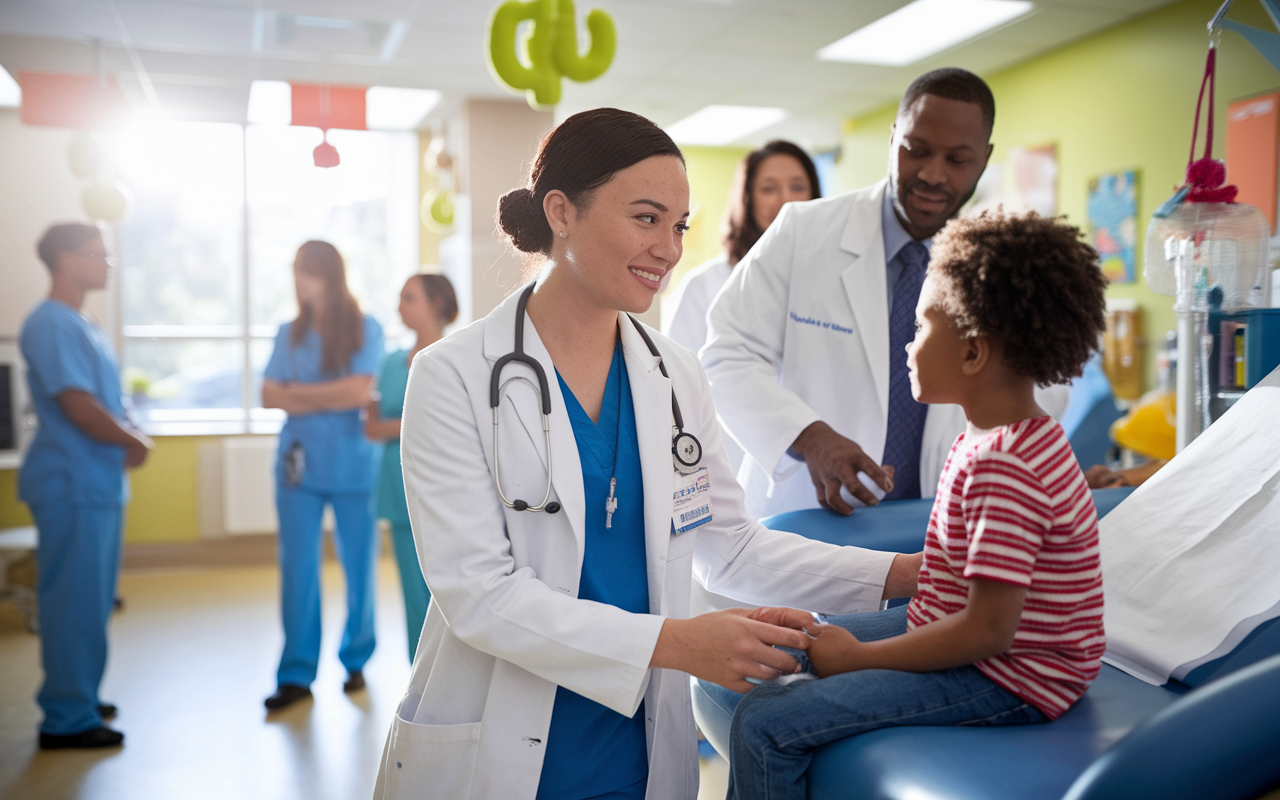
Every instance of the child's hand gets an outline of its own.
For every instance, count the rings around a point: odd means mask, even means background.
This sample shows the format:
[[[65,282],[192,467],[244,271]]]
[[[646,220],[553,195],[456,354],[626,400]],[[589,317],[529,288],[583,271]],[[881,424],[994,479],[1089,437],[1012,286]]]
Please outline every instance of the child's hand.
[[[817,638],[810,642],[807,653],[813,667],[820,677],[827,677],[832,675],[859,669],[859,656],[863,646],[850,632],[836,625],[823,625],[815,630],[810,628],[810,635],[817,633]]]

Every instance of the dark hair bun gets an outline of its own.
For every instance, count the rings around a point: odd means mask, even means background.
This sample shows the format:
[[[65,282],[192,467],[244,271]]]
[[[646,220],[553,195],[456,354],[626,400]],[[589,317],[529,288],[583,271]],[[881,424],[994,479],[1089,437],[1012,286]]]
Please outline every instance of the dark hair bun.
[[[518,188],[507,193],[500,198],[498,205],[498,224],[515,248],[523,253],[541,253],[549,251],[552,239],[552,232],[540,204],[535,203],[533,192],[528,188]]]

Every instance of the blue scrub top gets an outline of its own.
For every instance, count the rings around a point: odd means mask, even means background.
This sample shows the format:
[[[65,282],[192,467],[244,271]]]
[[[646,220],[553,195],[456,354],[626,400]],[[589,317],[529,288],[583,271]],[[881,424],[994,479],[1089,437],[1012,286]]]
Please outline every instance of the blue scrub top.
[[[399,439],[385,441],[380,444],[379,472],[375,508],[377,517],[388,520],[395,524],[409,524],[409,518],[403,482]],[[409,373],[409,349],[394,351],[385,358],[379,371],[376,388],[379,395],[377,406],[379,416],[386,420],[402,418],[404,400]]]
[[[124,476],[125,448],[92,440],[64,415],[55,398],[66,390],[81,390],[93,396],[109,414],[123,421],[125,416],[118,365],[109,340],[103,331],[65,303],[46,299],[26,318],[20,334],[20,349],[26,362],[28,383],[40,425],[19,473],[19,497],[29,505],[48,502],[96,504],[120,504],[126,500],[127,484]]]
[[[290,450],[295,442],[301,442],[305,460],[305,468],[299,488],[319,492],[371,491],[373,487],[375,458],[374,446],[364,436],[359,407],[345,410],[289,415],[279,437],[278,455],[282,456]],[[280,326],[271,357],[264,371],[264,378],[280,382],[320,383],[352,375],[374,375],[383,352],[383,334],[379,324],[367,314],[364,318],[363,346],[353,356],[347,369],[335,374],[327,374],[321,371],[322,343],[319,334],[312,328],[295,348],[290,341],[292,322]],[[283,486],[282,458],[277,458],[277,485]]]
[[[578,597],[616,606],[632,613],[650,613],[645,541],[643,484],[631,391],[620,344],[615,347],[598,423],[593,422],[557,372],[580,455],[586,504],[585,547]],[[607,794],[611,798],[643,800],[647,783],[648,761],[644,705],[631,719],[560,686],[556,696],[537,796],[539,800],[583,800]],[[606,529],[606,506],[611,474],[616,476],[617,511],[613,515],[612,528]],[[618,448],[616,470],[614,474],[615,436]]]

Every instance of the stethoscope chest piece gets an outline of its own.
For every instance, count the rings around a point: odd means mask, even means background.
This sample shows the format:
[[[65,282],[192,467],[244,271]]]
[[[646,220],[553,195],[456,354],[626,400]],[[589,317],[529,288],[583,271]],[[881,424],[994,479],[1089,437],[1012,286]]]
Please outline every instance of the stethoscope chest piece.
[[[702,446],[696,437],[689,433],[681,431],[674,436],[672,448],[674,468],[679,474],[690,474],[698,470],[702,455]]]
[[[513,351],[497,360],[490,377],[490,403],[493,425],[494,481],[500,498],[506,507],[519,511],[546,512],[553,515],[562,509],[560,504],[550,500],[552,489],[551,439],[550,428],[551,403],[549,385],[544,369],[538,361],[525,353],[523,343],[527,303],[534,287],[531,283],[522,293],[518,301],[515,315]],[[534,372],[539,399],[542,425],[547,456],[547,475],[543,500],[538,505],[522,499],[509,499],[504,492],[499,474],[499,408],[505,387],[512,381],[524,381],[534,385],[527,377],[519,376],[503,383],[501,377],[503,368],[512,362],[523,364]],[[673,429],[672,450],[675,469],[682,474],[690,474],[697,470],[702,457],[702,446],[696,437],[683,431],[683,419],[678,401],[673,390],[671,397],[674,425]],[[658,366],[664,378],[670,379],[657,347],[638,321],[628,315],[631,322],[653,356],[658,359]]]

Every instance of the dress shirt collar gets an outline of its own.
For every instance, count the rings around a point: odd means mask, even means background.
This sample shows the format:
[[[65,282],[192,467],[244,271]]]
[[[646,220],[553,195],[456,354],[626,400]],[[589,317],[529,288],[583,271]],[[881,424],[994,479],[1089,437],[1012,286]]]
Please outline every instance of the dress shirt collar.
[[[892,261],[898,254],[912,239],[899,220],[894,210],[890,193],[893,189],[892,184],[887,184],[882,205],[882,225],[886,265]],[[931,250],[932,238],[920,241],[926,248]]]

